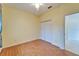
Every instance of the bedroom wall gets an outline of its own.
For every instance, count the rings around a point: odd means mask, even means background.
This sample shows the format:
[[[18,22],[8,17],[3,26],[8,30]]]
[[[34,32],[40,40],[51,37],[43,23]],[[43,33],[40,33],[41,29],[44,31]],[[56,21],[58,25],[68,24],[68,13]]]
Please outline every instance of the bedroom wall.
[[[64,40],[65,42],[65,49],[68,50],[72,51],[71,49],[73,48],[68,48],[67,43],[68,45],[68,40],[66,39],[65,41],[64,37],[65,39],[64,32],[65,34],[64,29],[64,24],[65,26],[64,19],[65,21],[64,16],[66,15],[74,13],[79,12],[79,4],[75,3],[77,4],[64,4],[53,9],[43,14],[38,17],[32,14],[18,9],[8,6],[5,4],[3,4],[3,12],[2,10],[3,15],[2,13],[3,18],[2,22],[3,22],[2,24],[3,28],[2,35],[3,43],[3,47],[6,47],[21,43],[30,41],[36,39],[40,37],[39,32],[40,34],[40,20],[46,20],[51,19],[52,21],[52,27],[53,31],[52,29],[53,34],[52,37],[53,35],[52,44],[53,44],[57,46],[58,46],[63,49],[64,47]],[[70,43],[69,45],[71,45]]]
[[[0,3],[0,48],[2,48],[2,27],[1,29],[2,23],[2,7]]]
[[[0,12],[0,48],[2,48],[2,36],[1,33],[2,33],[2,29],[1,26],[2,26],[2,16]],[[1,12],[1,11],[0,11]]]
[[[65,22],[64,24],[64,22],[65,18],[64,20],[65,15],[71,14],[74,13],[79,12],[79,4],[75,3],[74,4],[72,3],[67,4],[69,3],[65,4],[62,5],[62,3],[60,6],[56,7],[41,15],[40,16],[41,22],[42,20],[46,20],[51,19],[52,21],[52,26],[51,24],[53,31],[52,29],[53,36],[52,34],[53,38],[52,41],[53,39],[52,44],[53,44],[57,46],[58,46],[63,49],[64,47],[64,42],[66,46],[65,45],[65,49],[69,50],[70,49],[72,48],[67,48],[67,40],[63,39],[65,38],[64,33],[65,35],[64,29]],[[65,42],[66,40],[66,44]]]
[[[12,7],[7,5],[8,4],[3,4],[2,9],[2,14],[3,18],[2,23],[3,21],[2,25],[3,27],[2,36],[3,44],[3,48],[6,47],[12,46],[18,44],[30,41],[37,39],[39,39],[40,26],[40,22],[38,17],[28,12],[15,8]]]

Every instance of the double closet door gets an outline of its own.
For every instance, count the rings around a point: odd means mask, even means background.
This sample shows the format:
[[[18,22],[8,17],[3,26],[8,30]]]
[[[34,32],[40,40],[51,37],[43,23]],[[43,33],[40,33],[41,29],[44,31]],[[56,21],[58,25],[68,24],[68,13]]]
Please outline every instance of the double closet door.
[[[41,22],[41,39],[42,39],[51,43],[52,43],[53,39],[52,38],[52,23],[50,19],[49,21],[45,21]]]

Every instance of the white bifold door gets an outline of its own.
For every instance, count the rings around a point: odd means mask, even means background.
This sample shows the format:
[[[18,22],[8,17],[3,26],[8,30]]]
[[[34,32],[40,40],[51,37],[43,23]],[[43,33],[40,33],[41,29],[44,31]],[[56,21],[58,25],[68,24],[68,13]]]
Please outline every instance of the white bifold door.
[[[41,39],[42,39],[51,43],[53,42],[52,35],[52,25],[51,21],[44,21],[46,22],[41,22]]]

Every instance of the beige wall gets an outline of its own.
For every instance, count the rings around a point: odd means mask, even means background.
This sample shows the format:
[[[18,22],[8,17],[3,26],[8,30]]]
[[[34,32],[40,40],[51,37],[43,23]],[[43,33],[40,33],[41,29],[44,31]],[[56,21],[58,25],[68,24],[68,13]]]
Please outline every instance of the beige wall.
[[[36,16],[32,14],[22,10],[8,6],[7,4],[3,4],[3,8],[2,6],[3,9],[2,14],[3,18],[2,22],[3,22],[2,26],[3,26],[2,36],[3,40],[3,47],[7,47],[17,44],[29,41],[34,40],[39,38],[40,24],[39,18]]]
[[[3,6],[3,29],[2,33],[3,43],[3,47],[5,47],[13,45],[17,43],[18,45],[18,43],[22,43],[27,41],[31,41],[31,40],[39,38],[40,26],[40,22],[38,17],[36,16],[34,16],[34,15],[24,11],[11,7],[4,5]],[[52,29],[53,34],[53,38],[52,41],[53,39],[52,43],[60,47],[60,48],[64,48],[64,38],[65,38],[64,33],[64,23],[65,25],[64,20],[64,16],[70,14],[74,13],[79,12],[79,4],[64,4],[60,6],[53,9],[54,10],[49,11],[44,14],[40,15],[40,19],[43,20],[53,19],[52,20],[52,25],[53,31]],[[66,44],[65,42],[66,47],[65,47],[68,51],[70,49],[71,51],[71,48],[67,48],[67,40],[65,40]]]
[[[52,34],[53,38],[52,41],[53,39],[52,43],[60,47],[60,48],[64,48],[64,45],[63,47],[64,43],[64,39],[65,41],[64,37],[65,39],[64,32],[64,23],[65,25],[64,21],[64,17],[65,15],[74,13],[79,12],[79,4],[64,4],[55,8],[50,11],[47,12],[47,13],[40,15],[40,19],[43,20],[52,19],[52,25],[53,31],[52,29],[53,35]],[[67,46],[65,48],[68,49]],[[67,43],[66,42],[66,44],[67,44]]]

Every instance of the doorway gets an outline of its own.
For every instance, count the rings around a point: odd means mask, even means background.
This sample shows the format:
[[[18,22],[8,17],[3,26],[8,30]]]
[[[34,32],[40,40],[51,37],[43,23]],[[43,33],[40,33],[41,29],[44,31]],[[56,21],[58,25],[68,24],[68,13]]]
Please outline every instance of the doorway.
[[[73,14],[65,16],[65,49],[70,51],[74,53],[79,55],[79,13],[74,13],[76,14]]]

